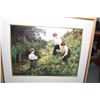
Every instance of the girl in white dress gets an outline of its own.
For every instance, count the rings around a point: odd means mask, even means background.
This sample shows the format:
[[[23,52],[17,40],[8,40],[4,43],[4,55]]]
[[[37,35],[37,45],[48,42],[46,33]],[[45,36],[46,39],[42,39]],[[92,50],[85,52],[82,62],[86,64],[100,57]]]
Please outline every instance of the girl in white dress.
[[[62,42],[60,48],[60,50],[62,54],[62,60],[65,61],[66,61],[68,53],[68,47],[64,44],[66,43]]]
[[[56,55],[57,54],[57,50],[60,50],[60,45],[62,42],[61,38],[59,37],[58,37],[57,33],[53,33],[53,37],[54,39],[53,40],[54,44],[53,55]]]
[[[35,53],[35,49],[33,48],[30,49],[30,53],[28,57],[28,58],[30,61],[30,69],[35,69],[36,65],[36,61],[38,58],[39,57],[34,54]]]

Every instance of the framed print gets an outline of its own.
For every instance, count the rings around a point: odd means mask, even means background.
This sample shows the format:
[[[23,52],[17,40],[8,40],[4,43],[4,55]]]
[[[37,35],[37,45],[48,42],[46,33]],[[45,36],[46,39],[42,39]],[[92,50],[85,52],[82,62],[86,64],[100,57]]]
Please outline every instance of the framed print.
[[[95,22],[94,20],[89,20],[73,18],[49,18],[45,19],[22,20],[9,20],[5,19],[3,20],[2,33],[2,50],[3,64],[5,80],[7,82],[83,82],[85,75],[87,67],[87,62],[89,55],[90,49],[90,45],[92,44],[91,40],[92,40],[94,35],[93,31]]]

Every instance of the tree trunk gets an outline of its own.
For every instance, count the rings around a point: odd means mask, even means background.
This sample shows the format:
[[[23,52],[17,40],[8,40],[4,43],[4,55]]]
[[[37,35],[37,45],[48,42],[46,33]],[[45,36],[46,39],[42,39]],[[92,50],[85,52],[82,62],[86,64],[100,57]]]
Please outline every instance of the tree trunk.
[[[19,56],[19,63],[21,63],[22,59],[22,55],[20,51]]]

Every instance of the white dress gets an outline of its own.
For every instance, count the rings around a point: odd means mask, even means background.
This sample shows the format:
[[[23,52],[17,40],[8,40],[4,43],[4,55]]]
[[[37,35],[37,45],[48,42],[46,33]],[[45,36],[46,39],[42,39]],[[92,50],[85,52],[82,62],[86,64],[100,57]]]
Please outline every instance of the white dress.
[[[66,56],[68,53],[68,47],[66,46],[63,47],[63,49],[60,45],[60,49],[63,54],[64,52],[64,56]]]
[[[54,45],[60,45],[62,42],[61,38],[57,37],[53,39],[54,41]]]
[[[30,53],[28,57],[29,60],[37,60],[38,58],[35,54],[31,53]]]

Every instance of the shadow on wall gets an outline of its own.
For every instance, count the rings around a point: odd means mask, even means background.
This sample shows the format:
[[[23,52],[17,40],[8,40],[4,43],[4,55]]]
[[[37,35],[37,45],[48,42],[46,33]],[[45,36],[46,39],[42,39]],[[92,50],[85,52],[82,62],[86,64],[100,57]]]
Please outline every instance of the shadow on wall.
[[[87,79],[87,83],[99,83],[100,81],[100,18],[97,19],[96,28],[96,32],[98,32],[98,34],[95,34],[93,46],[92,51],[90,65],[88,74]]]
[[[96,31],[100,31],[100,18],[97,19],[96,27]]]

